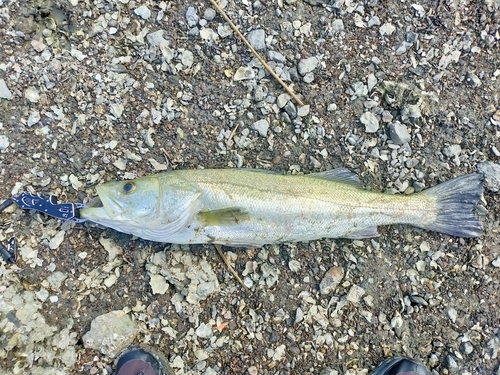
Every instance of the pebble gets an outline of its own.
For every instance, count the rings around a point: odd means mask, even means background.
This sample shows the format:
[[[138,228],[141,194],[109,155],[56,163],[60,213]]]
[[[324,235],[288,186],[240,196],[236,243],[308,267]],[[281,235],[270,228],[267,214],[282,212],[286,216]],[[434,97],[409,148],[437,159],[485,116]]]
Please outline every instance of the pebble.
[[[376,26],[380,26],[381,24],[381,22],[379,18],[380,17],[374,16],[370,18],[367,24],[368,27]]]
[[[257,121],[252,124],[252,128],[258,132],[260,136],[266,137],[267,136],[267,132],[269,128],[269,123],[266,119],[262,119]]]
[[[222,38],[225,38],[233,34],[233,32],[232,28],[228,25],[219,25],[217,29],[217,31],[218,35]]]
[[[196,10],[194,7],[188,7],[188,8],[186,12],[186,20],[187,22],[189,27],[193,27],[196,26],[199,20]]]
[[[189,68],[193,65],[194,61],[194,56],[192,52],[188,50],[183,50],[180,55],[180,60],[183,65],[187,68]]]
[[[402,145],[410,141],[411,140],[411,136],[406,126],[397,121],[398,122],[392,123],[389,126],[389,135],[391,139],[394,143],[398,145]]]
[[[443,154],[450,158],[453,157],[458,156],[461,152],[462,150],[460,145],[458,144],[454,144],[449,146],[448,146],[443,149]]]
[[[289,94],[283,93],[279,95],[277,99],[277,106],[280,108],[284,108],[286,104],[290,101],[291,97]]]
[[[331,25],[333,31],[336,32],[340,32],[344,30],[344,24],[342,19],[337,19],[333,21]]]
[[[265,39],[265,31],[262,29],[255,29],[248,33],[247,38],[247,39],[254,49],[258,51],[260,50],[264,50],[266,48]]]
[[[39,91],[35,88],[31,86],[27,88],[24,93],[24,97],[33,103],[37,103],[39,101],[40,97]]]
[[[310,73],[305,74],[303,78],[303,81],[306,83],[310,83],[314,81],[314,74],[312,72],[308,72]]]
[[[397,28],[393,25],[389,23],[385,23],[379,28],[379,32],[382,36],[387,35],[392,35],[396,29]]]
[[[500,337],[498,336],[493,336],[487,343],[486,345],[489,350],[490,348],[490,353],[489,353],[491,358],[495,359],[499,357],[500,349]]]
[[[200,32],[200,37],[205,40],[207,40],[214,41],[218,39],[218,33],[217,33],[213,30],[210,28],[202,28]]]
[[[51,250],[55,250],[56,249],[60,246],[64,239],[65,233],[62,229],[61,231],[58,231],[54,237],[49,241],[49,247]]]
[[[318,66],[319,62],[319,60],[315,57],[311,57],[309,58],[303,59],[299,61],[298,68],[298,73],[302,76],[306,75],[306,74],[311,72]]]
[[[274,51],[269,51],[268,54],[268,59],[279,63],[285,63],[286,61],[286,60],[285,56],[278,52]]]
[[[493,192],[497,192],[500,191],[500,165],[492,162],[482,162],[484,163],[479,163],[477,168],[478,172],[483,174],[485,179],[485,185],[487,189]]]
[[[83,347],[98,350],[103,354],[112,358],[115,357],[126,348],[131,345],[135,337],[139,331],[138,325],[131,318],[128,314],[121,310],[116,310],[96,317],[91,323],[91,329],[83,335]]]
[[[475,73],[471,72],[467,72],[466,74],[466,78],[465,79],[468,84],[473,87],[477,87],[481,86],[482,83],[480,79]]]
[[[365,125],[365,131],[368,133],[374,133],[378,131],[379,127],[379,121],[375,115],[370,112],[366,112],[361,115],[360,120],[363,125]]]
[[[0,98],[9,100],[12,98],[12,94],[8,87],[3,79],[0,79]]]
[[[47,277],[47,280],[53,290],[59,290],[64,280],[67,278],[67,274],[64,273],[60,271],[56,271],[52,273]]]
[[[2,151],[6,150],[9,146],[10,144],[9,139],[8,137],[4,135],[0,135],[0,151]]]
[[[304,313],[303,311],[299,306],[296,310],[295,319],[294,323],[297,324],[303,321],[304,319]]]
[[[123,104],[119,103],[112,103],[110,106],[110,111],[113,116],[118,119],[119,118],[122,116],[124,109],[124,108]]]
[[[134,10],[134,13],[138,16],[144,19],[144,20],[148,20],[151,15],[151,12],[147,6],[143,5],[140,6]]]
[[[303,106],[299,106],[297,110],[297,116],[302,117],[304,117],[308,115],[310,111],[310,105],[305,105]]]
[[[31,42],[31,44],[34,50],[38,52],[42,52],[46,47],[46,46],[42,41],[42,40],[37,39],[33,39]]]
[[[347,295],[346,299],[353,304],[357,304],[365,293],[364,289],[356,285],[353,285],[350,289]]]
[[[285,106],[284,109],[286,113],[291,117],[289,118],[295,119],[297,116],[297,109],[294,103],[290,101],[288,101]]]
[[[344,277],[345,273],[344,269],[341,267],[331,267],[325,274],[319,285],[320,293],[324,295],[333,293]]]
[[[426,13],[423,7],[419,4],[412,4],[411,6],[415,11],[414,13],[415,17],[421,18],[425,17]]]
[[[396,52],[397,55],[400,55],[406,53],[408,50],[413,44],[413,43],[405,41],[403,41],[397,49]]]
[[[119,255],[122,255],[123,251],[121,247],[117,245],[115,241],[110,238],[105,238],[102,234],[99,239],[99,242],[107,252],[108,253],[108,257],[107,261],[109,262],[113,262]]]
[[[455,323],[457,318],[458,314],[456,309],[452,307],[450,307],[447,311],[448,316],[453,323]]]
[[[367,88],[369,92],[371,92],[373,88],[374,88],[378,81],[374,74],[372,73],[370,73],[367,78]]]
[[[447,355],[444,362],[444,366],[453,374],[457,373],[458,369],[459,371],[459,366],[455,358],[451,355]]]
[[[236,81],[249,80],[255,78],[255,73],[252,67],[240,67],[236,72],[233,77],[233,80]]]
[[[493,125],[500,126],[500,109],[494,112],[490,119],[490,121]]]
[[[213,9],[209,7],[204,11],[203,18],[208,21],[212,21],[215,17],[216,15],[216,11]]]
[[[268,92],[268,88],[265,86],[260,86],[260,85],[256,87],[254,94],[254,100],[257,102],[263,101],[267,96]]]
[[[357,81],[352,84],[351,87],[354,92],[354,96],[359,97],[366,97],[366,96],[368,93],[368,87],[363,82]]]
[[[469,342],[462,342],[460,346],[460,348],[461,352],[467,355],[468,355],[472,353],[474,349],[473,345]]]
[[[195,332],[198,337],[204,338],[208,338],[212,336],[212,330],[211,326],[204,323],[201,323],[198,327]]]
[[[146,39],[149,44],[155,46],[160,46],[161,42],[166,42],[165,37],[167,34],[165,30],[157,30],[157,31],[150,33],[146,35]]]

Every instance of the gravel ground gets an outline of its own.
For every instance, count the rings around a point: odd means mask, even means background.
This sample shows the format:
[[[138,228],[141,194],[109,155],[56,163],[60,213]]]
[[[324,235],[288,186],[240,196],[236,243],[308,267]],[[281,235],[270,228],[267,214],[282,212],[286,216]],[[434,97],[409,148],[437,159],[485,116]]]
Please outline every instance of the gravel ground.
[[[131,178],[170,169],[250,167],[289,173],[310,173],[342,166],[357,172],[365,185],[375,190],[408,194],[468,172],[487,171],[487,186],[479,213],[484,226],[482,238],[466,240],[401,226],[380,228],[381,236],[371,240],[333,240],[271,246],[253,250],[223,249],[251,291],[237,283],[211,246],[173,246],[145,241],[90,224],[62,223],[39,214],[12,208],[1,214],[0,242],[16,235],[21,250],[18,264],[0,266],[0,371],[9,374],[111,374],[115,354],[131,343],[146,343],[164,351],[177,374],[366,374],[388,355],[407,355],[420,358],[436,374],[500,374],[500,238],[499,234],[500,144],[500,4],[499,0],[389,1],[313,0],[242,1],[224,0],[220,4],[249,40],[307,105],[299,107],[262,67],[207,1],[91,0],[50,1],[0,0],[0,198],[25,190],[58,195],[61,201],[86,202],[95,194],[93,186],[104,181]]]

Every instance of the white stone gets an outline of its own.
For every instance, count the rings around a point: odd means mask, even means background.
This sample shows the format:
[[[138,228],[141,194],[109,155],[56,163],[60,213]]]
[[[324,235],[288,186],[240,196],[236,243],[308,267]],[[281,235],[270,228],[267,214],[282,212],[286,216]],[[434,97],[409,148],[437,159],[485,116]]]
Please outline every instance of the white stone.
[[[118,256],[122,254],[123,253],[123,249],[116,244],[111,238],[105,238],[102,234],[99,239],[99,242],[108,253],[108,262],[113,262],[116,258]]]
[[[309,58],[303,59],[299,61],[298,68],[298,73],[303,76],[310,72],[311,72],[318,66],[319,62],[319,60],[315,57],[311,57]]]
[[[111,358],[115,356],[126,348],[131,345],[139,330],[138,326],[123,310],[116,310],[96,317],[91,323],[91,329],[82,338],[84,347],[98,350],[103,354]]]
[[[297,115],[300,117],[304,117],[308,115],[310,111],[310,105],[305,105],[303,106],[299,106],[297,110]]]
[[[389,23],[385,23],[379,28],[379,32],[382,36],[387,35],[392,35],[396,29],[397,28],[393,25]]]
[[[63,241],[64,239],[65,233],[62,229],[61,231],[57,232],[55,236],[49,241],[49,248],[52,250],[54,250],[58,248]]]
[[[113,116],[118,119],[119,118],[122,116],[124,110],[124,106],[120,103],[112,103],[110,106],[110,111]]]
[[[204,324],[206,323],[201,323],[195,332],[198,337],[203,338],[211,337],[212,335],[212,327],[209,325]]]
[[[252,126],[253,129],[258,131],[259,135],[264,137],[267,136],[267,132],[269,128],[269,123],[266,119],[262,119],[253,123]]]
[[[39,101],[40,97],[39,91],[35,88],[31,86],[25,90],[24,95],[26,99],[33,103],[37,103]]]
[[[164,294],[168,291],[169,287],[169,286],[165,279],[162,275],[156,274],[152,274],[150,277],[150,285],[152,289],[153,294]]]
[[[244,67],[240,67],[236,72],[233,77],[233,80],[237,81],[246,80],[252,79],[255,78],[255,73],[253,69],[253,68],[246,66]]]
[[[0,151],[7,149],[10,144],[8,137],[4,135],[0,135]]]
[[[365,125],[365,131],[368,133],[374,133],[378,131],[379,127],[379,121],[375,115],[370,112],[366,112],[361,115],[360,120],[363,125]]]
[[[145,20],[149,19],[150,15],[151,17],[151,12],[147,6],[143,5],[140,6],[134,10],[134,13],[139,16]]]
[[[354,304],[358,303],[363,295],[365,294],[365,290],[362,288],[356,285],[353,285],[350,289],[346,297],[348,301]]]
[[[8,87],[3,79],[0,79],[0,98],[9,100],[12,98],[12,94]]]

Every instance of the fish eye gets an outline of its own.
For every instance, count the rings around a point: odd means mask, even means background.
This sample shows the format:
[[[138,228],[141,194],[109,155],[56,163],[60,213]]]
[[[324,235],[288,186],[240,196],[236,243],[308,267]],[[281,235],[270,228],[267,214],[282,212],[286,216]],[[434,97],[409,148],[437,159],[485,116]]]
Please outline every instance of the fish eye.
[[[126,193],[131,193],[135,188],[135,184],[132,182],[126,182],[123,186],[123,191]]]

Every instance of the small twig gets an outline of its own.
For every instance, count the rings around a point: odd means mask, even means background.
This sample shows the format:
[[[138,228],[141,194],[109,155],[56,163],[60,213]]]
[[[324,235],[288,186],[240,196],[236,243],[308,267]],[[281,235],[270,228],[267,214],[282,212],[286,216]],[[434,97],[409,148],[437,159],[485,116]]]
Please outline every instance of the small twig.
[[[239,126],[239,123],[236,123],[235,127],[232,130],[230,134],[226,143],[230,141],[233,137],[235,133]]]
[[[303,106],[304,104],[290,88],[274,71],[253,47],[239,30],[236,25],[232,22],[225,12],[220,7],[215,0],[209,0],[212,4],[221,15],[235,32],[243,41],[260,62],[266,69],[282,86],[292,97],[300,106]]]
[[[223,252],[219,244],[214,244],[215,247],[220,256],[230,271],[233,275],[238,281],[246,290],[250,290],[243,282],[239,275],[236,272]]]

